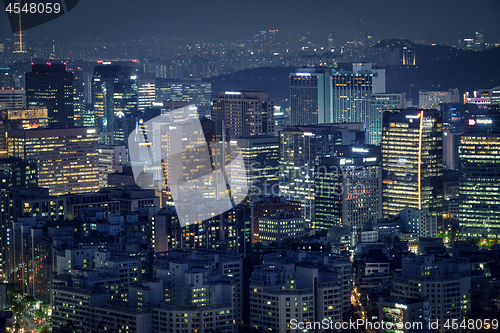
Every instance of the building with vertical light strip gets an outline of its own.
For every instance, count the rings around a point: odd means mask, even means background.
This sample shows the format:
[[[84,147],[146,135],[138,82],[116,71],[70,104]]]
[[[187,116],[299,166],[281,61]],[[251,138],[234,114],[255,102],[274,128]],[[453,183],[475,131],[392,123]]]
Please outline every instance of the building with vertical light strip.
[[[436,110],[424,110],[410,109],[384,113],[383,122],[382,146],[382,157],[383,218],[398,215],[406,207],[416,208],[422,210],[429,210],[433,216],[441,214],[443,196],[442,189],[443,172],[442,167],[443,162],[442,139],[442,117],[440,112]]]
[[[49,188],[50,195],[64,195],[70,193],[81,193],[99,191],[98,133],[96,128],[62,128],[60,129],[47,129],[13,130],[9,131],[7,143],[9,156],[20,158],[27,161],[37,162],[38,186]]]

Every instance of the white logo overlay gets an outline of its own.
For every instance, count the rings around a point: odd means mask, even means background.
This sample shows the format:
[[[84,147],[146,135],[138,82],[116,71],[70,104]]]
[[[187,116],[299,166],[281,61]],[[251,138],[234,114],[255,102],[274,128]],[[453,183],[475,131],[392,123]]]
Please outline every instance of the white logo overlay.
[[[245,199],[249,190],[247,173],[242,155],[239,148],[230,142],[223,124],[198,116],[196,107],[190,106],[172,110],[145,122],[139,120],[139,126],[128,136],[129,151],[134,178],[137,185],[143,188],[154,188],[162,190],[163,200],[167,205],[174,205],[182,227],[202,221],[230,210]]]

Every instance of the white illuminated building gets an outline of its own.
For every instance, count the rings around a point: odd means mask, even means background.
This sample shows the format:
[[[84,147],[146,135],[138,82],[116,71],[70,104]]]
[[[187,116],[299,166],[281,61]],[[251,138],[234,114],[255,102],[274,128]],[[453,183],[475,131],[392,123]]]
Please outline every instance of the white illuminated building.
[[[256,267],[250,279],[250,323],[252,327],[268,332],[277,333],[289,333],[296,332],[291,325],[291,320],[295,319],[300,323],[310,323],[319,322],[325,319],[334,322],[340,322],[344,313],[350,311],[351,281],[351,264],[348,257],[329,253],[308,253],[296,251],[288,251],[285,259],[278,255],[268,255],[263,258],[263,265]]]
[[[280,243],[285,239],[290,237],[293,238],[298,238],[304,236],[304,219],[301,217],[294,217],[294,213],[280,211],[273,217],[265,217],[259,219],[259,240],[267,246],[273,242]]]
[[[444,332],[444,324],[447,320],[451,321],[455,318],[459,323],[470,315],[471,307],[471,265],[468,261],[468,259],[456,257],[450,258],[437,258],[433,255],[409,256],[403,259],[401,272],[394,273],[394,287],[391,296],[397,297],[403,300],[407,300],[417,298],[423,298],[428,300],[430,304],[430,320],[434,322],[439,320],[439,331]]]

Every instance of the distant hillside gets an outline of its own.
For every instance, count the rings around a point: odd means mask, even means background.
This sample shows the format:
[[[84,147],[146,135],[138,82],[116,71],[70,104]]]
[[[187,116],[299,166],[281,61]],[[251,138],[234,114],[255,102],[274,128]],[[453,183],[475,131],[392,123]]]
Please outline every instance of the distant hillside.
[[[417,66],[408,66],[386,67],[386,86],[388,92],[410,92],[411,98],[418,99],[418,90],[447,90],[451,88],[459,88],[461,93],[484,88],[488,89],[500,85],[500,47],[480,52],[457,51],[447,47],[435,46],[422,46],[416,45]],[[212,78],[213,91],[224,90],[259,90],[268,91],[271,98],[274,98],[277,105],[285,105],[285,100],[289,98],[289,74],[296,69],[279,67],[277,68],[260,68],[241,71],[220,77]],[[425,55],[429,63],[419,64],[419,58]],[[451,56],[453,51],[456,56]]]
[[[496,48],[480,52],[471,52],[463,56],[444,60],[433,63],[420,65],[409,68],[405,66],[386,68],[387,91],[392,92],[406,92],[411,91],[412,98],[417,98],[419,89],[428,90],[446,90],[450,88],[459,88],[460,92],[470,91],[483,88],[488,89],[500,85],[500,48]]]
[[[238,90],[268,91],[271,98],[274,98],[277,105],[284,105],[285,99],[289,99],[289,75],[295,68],[279,67],[261,67],[263,68],[250,69],[239,71],[228,75],[212,78],[212,91],[216,94],[219,90],[223,90],[240,91]]]
[[[400,49],[404,47],[414,48],[418,65],[429,64],[444,61],[451,59],[460,58],[476,53],[477,52],[472,51],[458,50],[449,46],[439,45],[432,46],[428,45],[415,44],[409,40],[399,39],[391,39],[382,41],[374,46],[375,49],[380,48],[387,48],[385,47]]]

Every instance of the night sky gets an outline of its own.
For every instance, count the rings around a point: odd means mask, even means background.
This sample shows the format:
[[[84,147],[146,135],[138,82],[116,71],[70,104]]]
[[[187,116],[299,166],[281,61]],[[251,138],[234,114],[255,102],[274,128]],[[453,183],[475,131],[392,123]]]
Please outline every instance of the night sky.
[[[260,30],[278,29],[281,36],[311,31],[325,40],[329,31],[335,31],[339,33],[338,42],[342,43],[353,38],[353,31],[358,20],[363,20],[367,29],[372,31],[375,39],[426,37],[428,42],[439,42],[455,41],[456,37],[477,30],[485,30],[487,39],[500,36],[500,0],[494,0],[340,0],[290,0],[286,1],[266,0],[238,1],[222,0],[80,0],[79,4],[67,14],[53,21],[27,31],[28,39],[32,41],[54,38],[58,41],[67,41],[75,37],[100,37],[106,40],[124,40],[145,37],[186,38],[190,40],[203,39],[210,41],[221,41],[225,39],[249,39]],[[6,14],[2,13],[0,21],[0,38],[12,36]]]

